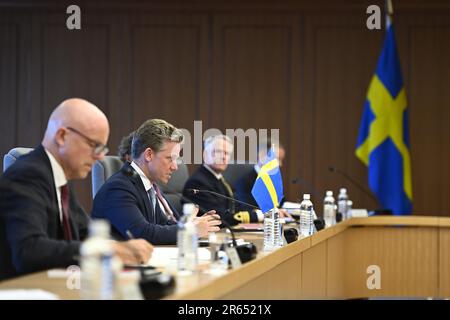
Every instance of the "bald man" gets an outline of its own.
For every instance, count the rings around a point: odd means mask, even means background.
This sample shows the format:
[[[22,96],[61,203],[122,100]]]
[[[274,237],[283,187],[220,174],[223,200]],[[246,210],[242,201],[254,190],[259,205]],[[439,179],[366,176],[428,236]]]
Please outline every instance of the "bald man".
[[[79,99],[68,99],[60,104],[51,114],[42,144],[36,147],[31,153],[18,159],[0,178],[0,279],[51,268],[64,267],[77,263],[81,241],[86,238],[89,218],[79,204],[67,181],[78,179],[84,179],[90,171],[96,160],[102,159],[108,150],[106,146],[109,134],[109,126],[107,118],[99,108],[85,100]],[[124,263],[142,263],[150,258],[152,247],[147,241],[140,239],[124,242],[113,242],[113,248]]]

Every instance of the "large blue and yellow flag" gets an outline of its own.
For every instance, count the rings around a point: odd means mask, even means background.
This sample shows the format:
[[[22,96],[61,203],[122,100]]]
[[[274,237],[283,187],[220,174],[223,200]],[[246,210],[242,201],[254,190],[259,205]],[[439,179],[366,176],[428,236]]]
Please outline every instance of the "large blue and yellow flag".
[[[273,147],[269,152],[266,159],[259,172],[251,192],[259,207],[264,213],[274,208],[279,206],[280,202],[283,197],[283,187],[282,178],[278,161],[274,152]]]
[[[407,102],[396,45],[393,24],[388,22],[386,34],[383,47],[376,71],[370,83],[364,108],[357,145],[356,155],[368,168],[368,178],[370,187],[383,207],[392,210],[393,214],[400,215],[411,214],[413,197],[412,192],[411,169],[409,138],[408,113]]]

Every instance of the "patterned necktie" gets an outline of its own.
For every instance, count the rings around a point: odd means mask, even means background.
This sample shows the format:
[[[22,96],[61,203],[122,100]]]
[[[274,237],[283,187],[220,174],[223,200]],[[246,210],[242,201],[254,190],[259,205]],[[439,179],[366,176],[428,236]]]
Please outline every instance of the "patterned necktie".
[[[229,197],[234,198],[234,195],[231,187],[224,178],[223,175],[220,179],[220,180],[225,187],[228,193],[228,195]],[[235,209],[235,205],[234,201],[229,200],[230,203],[231,201],[231,213],[233,213],[234,215]]]
[[[153,184],[153,189],[155,189],[157,197],[163,206],[164,208],[164,210],[167,216],[175,222],[177,222],[177,220],[174,215],[167,202],[163,197],[160,191],[158,186],[155,184]]]
[[[70,227],[69,208],[69,189],[68,184],[65,184],[65,185],[61,187],[61,193],[62,215],[62,223],[64,235],[64,239],[69,241],[72,240],[72,235]]]
[[[151,203],[153,210],[153,214],[154,222],[156,222],[156,211],[155,213],[156,205],[156,196],[155,189],[153,188],[151,188],[147,191],[150,198]]]

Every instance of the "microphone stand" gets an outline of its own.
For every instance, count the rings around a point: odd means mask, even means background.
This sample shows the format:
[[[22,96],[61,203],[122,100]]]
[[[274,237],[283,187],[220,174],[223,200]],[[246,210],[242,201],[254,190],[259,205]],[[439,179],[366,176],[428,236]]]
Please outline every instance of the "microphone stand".
[[[337,168],[333,166],[329,166],[328,169],[331,172],[335,172],[339,174],[349,181],[355,186],[356,186],[358,190],[362,191],[365,195],[367,195],[378,204],[378,200],[369,192],[361,185],[348,175],[344,172]]]
[[[347,174],[339,169],[333,166],[329,166],[328,169],[331,172],[335,172],[339,174],[349,181],[355,186],[356,186],[358,190],[362,191],[365,195],[369,196],[376,204],[378,207],[379,203],[378,200],[373,196],[371,192],[367,191],[366,189]],[[370,212],[373,212],[373,215],[392,215],[392,211],[391,209],[387,209],[381,208],[383,209],[376,209]]]
[[[189,191],[193,193],[194,194],[203,193],[207,193],[212,194],[216,196],[224,198],[232,201],[235,202],[251,207],[255,209],[260,210],[260,208],[251,204],[235,199],[213,191],[202,189],[186,189]]]

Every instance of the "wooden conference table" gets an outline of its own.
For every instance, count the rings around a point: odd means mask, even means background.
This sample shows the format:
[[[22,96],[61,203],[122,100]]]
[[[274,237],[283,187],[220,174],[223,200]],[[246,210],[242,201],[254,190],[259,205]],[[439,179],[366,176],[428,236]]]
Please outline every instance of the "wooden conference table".
[[[203,273],[190,277],[178,277],[175,292],[165,299],[340,299],[374,297],[426,297],[441,298],[450,297],[450,218],[413,216],[405,217],[381,217],[353,218],[321,231],[312,236],[294,242],[271,253],[260,252],[256,259],[220,276]],[[79,291],[66,289],[66,278],[49,278],[46,271],[0,282],[0,289],[16,288],[40,288],[56,294],[63,299],[79,299]],[[261,233],[242,233],[238,236],[255,242],[261,248]],[[378,282],[374,280],[373,276],[378,276]]]

